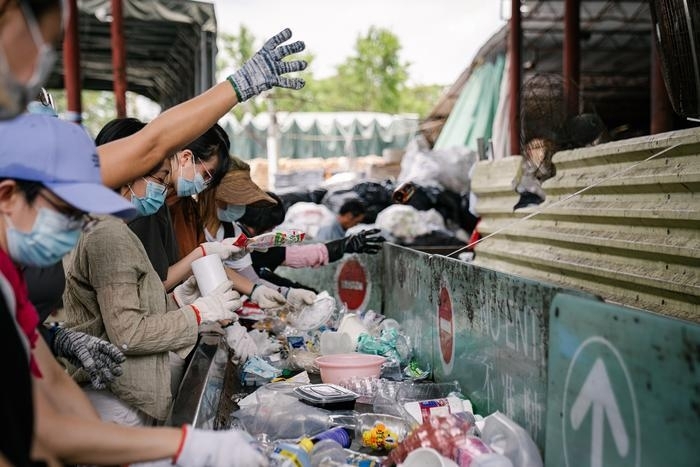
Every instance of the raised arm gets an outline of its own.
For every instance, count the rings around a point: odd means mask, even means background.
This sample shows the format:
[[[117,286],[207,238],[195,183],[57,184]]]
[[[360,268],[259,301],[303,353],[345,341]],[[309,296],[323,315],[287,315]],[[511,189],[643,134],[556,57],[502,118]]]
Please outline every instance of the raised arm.
[[[287,61],[282,60],[289,55],[303,51],[305,47],[304,43],[299,41],[286,45],[281,45],[293,36],[289,29],[285,29],[267,41],[263,47],[237,71],[228,77],[226,81],[218,84],[202,94],[165,111],[134,135],[99,146],[98,151],[104,185],[117,188],[147,173],[164,159],[195,139],[213,125],[235,105],[276,86],[292,89],[301,89],[305,84],[302,79],[283,77],[286,73],[300,71],[306,68],[307,62],[299,60]]]

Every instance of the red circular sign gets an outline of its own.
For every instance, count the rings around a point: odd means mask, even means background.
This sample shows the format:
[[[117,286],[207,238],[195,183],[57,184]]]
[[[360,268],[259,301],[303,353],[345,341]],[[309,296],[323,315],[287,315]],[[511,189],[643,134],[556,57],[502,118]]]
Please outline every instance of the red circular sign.
[[[442,286],[439,295],[438,320],[439,334],[439,339],[442,358],[445,364],[450,364],[453,356],[453,344],[454,334],[453,315],[451,298],[448,290],[446,286]]]
[[[337,278],[337,289],[340,300],[347,305],[348,311],[354,311],[360,309],[364,302],[367,294],[367,276],[364,266],[358,261],[354,259],[350,259],[342,265]]]

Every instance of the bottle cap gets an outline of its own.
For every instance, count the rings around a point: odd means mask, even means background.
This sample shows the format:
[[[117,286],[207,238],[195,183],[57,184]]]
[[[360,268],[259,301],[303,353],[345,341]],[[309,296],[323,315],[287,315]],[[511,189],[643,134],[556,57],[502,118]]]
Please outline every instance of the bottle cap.
[[[298,443],[298,445],[308,453],[312,450],[314,444],[312,440],[306,437],[301,439]]]

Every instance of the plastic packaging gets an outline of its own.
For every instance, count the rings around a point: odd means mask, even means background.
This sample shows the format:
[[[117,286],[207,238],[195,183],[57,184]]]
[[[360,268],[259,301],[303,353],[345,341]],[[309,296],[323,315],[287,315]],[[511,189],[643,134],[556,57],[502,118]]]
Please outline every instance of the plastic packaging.
[[[461,399],[455,396],[447,396],[449,397],[417,401],[406,402],[403,404],[406,411],[419,423],[423,423],[431,416],[444,415],[466,411],[472,413],[472,408],[471,403],[467,400]]]
[[[311,384],[301,386],[294,389],[294,394],[301,400],[313,406],[329,410],[353,410],[358,396],[356,393],[337,385],[331,384]]]
[[[354,392],[359,395],[357,403],[371,404],[376,397],[380,397],[388,401],[395,401],[399,386],[403,383],[388,380],[383,378],[369,377],[363,377],[353,376],[348,379],[341,381],[339,385]],[[381,410],[375,410],[375,413],[387,413]]]
[[[309,454],[312,467],[320,467],[338,465],[345,465],[348,457],[347,453],[339,443],[331,439],[323,439],[314,444],[313,448]]]
[[[311,467],[311,461],[305,445],[280,442],[273,444],[267,453],[270,467]]]
[[[289,324],[295,328],[302,331],[307,331],[317,329],[329,321],[331,317],[336,310],[336,302],[334,298],[329,295],[327,291],[323,291],[317,295],[313,304],[304,306],[296,310],[291,311],[286,315],[286,319]]]
[[[348,353],[353,352],[355,348],[349,334],[332,331],[324,331],[320,337],[320,354],[325,355]]]
[[[410,426],[401,418],[384,414],[377,414],[367,413],[356,416],[355,438],[360,441],[361,445],[376,451],[381,451],[394,449],[400,442],[404,440],[410,431]]]
[[[335,442],[344,448],[349,448],[352,441],[350,435],[346,429],[342,427],[335,427],[318,434],[310,439],[315,443],[323,441],[331,440]]]
[[[330,428],[334,425],[330,417],[331,412],[316,407],[310,406],[300,401],[295,397],[279,393],[267,392],[258,398],[258,403],[244,407],[232,413],[232,417],[238,419],[247,432],[254,436],[265,434],[272,439],[299,439],[305,436],[313,436]]]
[[[403,467],[457,467],[457,464],[451,459],[444,456],[436,450],[431,448],[422,447],[416,449],[410,453],[408,455],[402,464]]]
[[[366,326],[358,315],[354,313],[346,313],[342,318],[338,326],[338,332],[348,334],[353,344],[353,348],[357,346],[360,335],[369,331]]]
[[[233,244],[236,246],[250,250],[265,250],[271,247],[285,246],[300,243],[305,239],[305,232],[298,230],[290,229],[292,230],[283,230],[266,233],[250,238],[242,233],[236,239]]]
[[[489,453],[494,452],[481,439],[475,436],[467,436],[464,440],[457,444],[453,454],[460,467],[468,467],[472,466],[475,459]]]
[[[457,446],[462,444],[467,435],[471,435],[474,427],[474,416],[466,412],[444,416],[432,416],[424,423],[417,427],[394,449],[389,454],[390,461],[396,464],[400,464],[410,452],[420,447],[429,447],[438,451],[441,455],[451,458]]]
[[[522,427],[504,414],[497,411],[484,418],[484,427],[481,433],[482,440],[492,449],[496,452],[504,455],[510,459],[515,466],[520,467],[543,467],[543,462],[539,450],[530,436]]]

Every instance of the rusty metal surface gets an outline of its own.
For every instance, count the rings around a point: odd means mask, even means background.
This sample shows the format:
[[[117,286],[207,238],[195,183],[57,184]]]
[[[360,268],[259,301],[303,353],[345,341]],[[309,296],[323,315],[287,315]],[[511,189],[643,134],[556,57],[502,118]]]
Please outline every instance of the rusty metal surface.
[[[384,265],[385,314],[398,320],[415,344],[417,354],[421,360],[430,360],[435,381],[457,380],[479,414],[486,415],[498,410],[512,418],[530,433],[540,449],[544,449],[547,394],[547,344],[550,303],[561,288],[486,269],[441,256],[432,256],[412,250],[392,245],[385,248]],[[452,312],[450,320],[446,311],[449,307]]]

